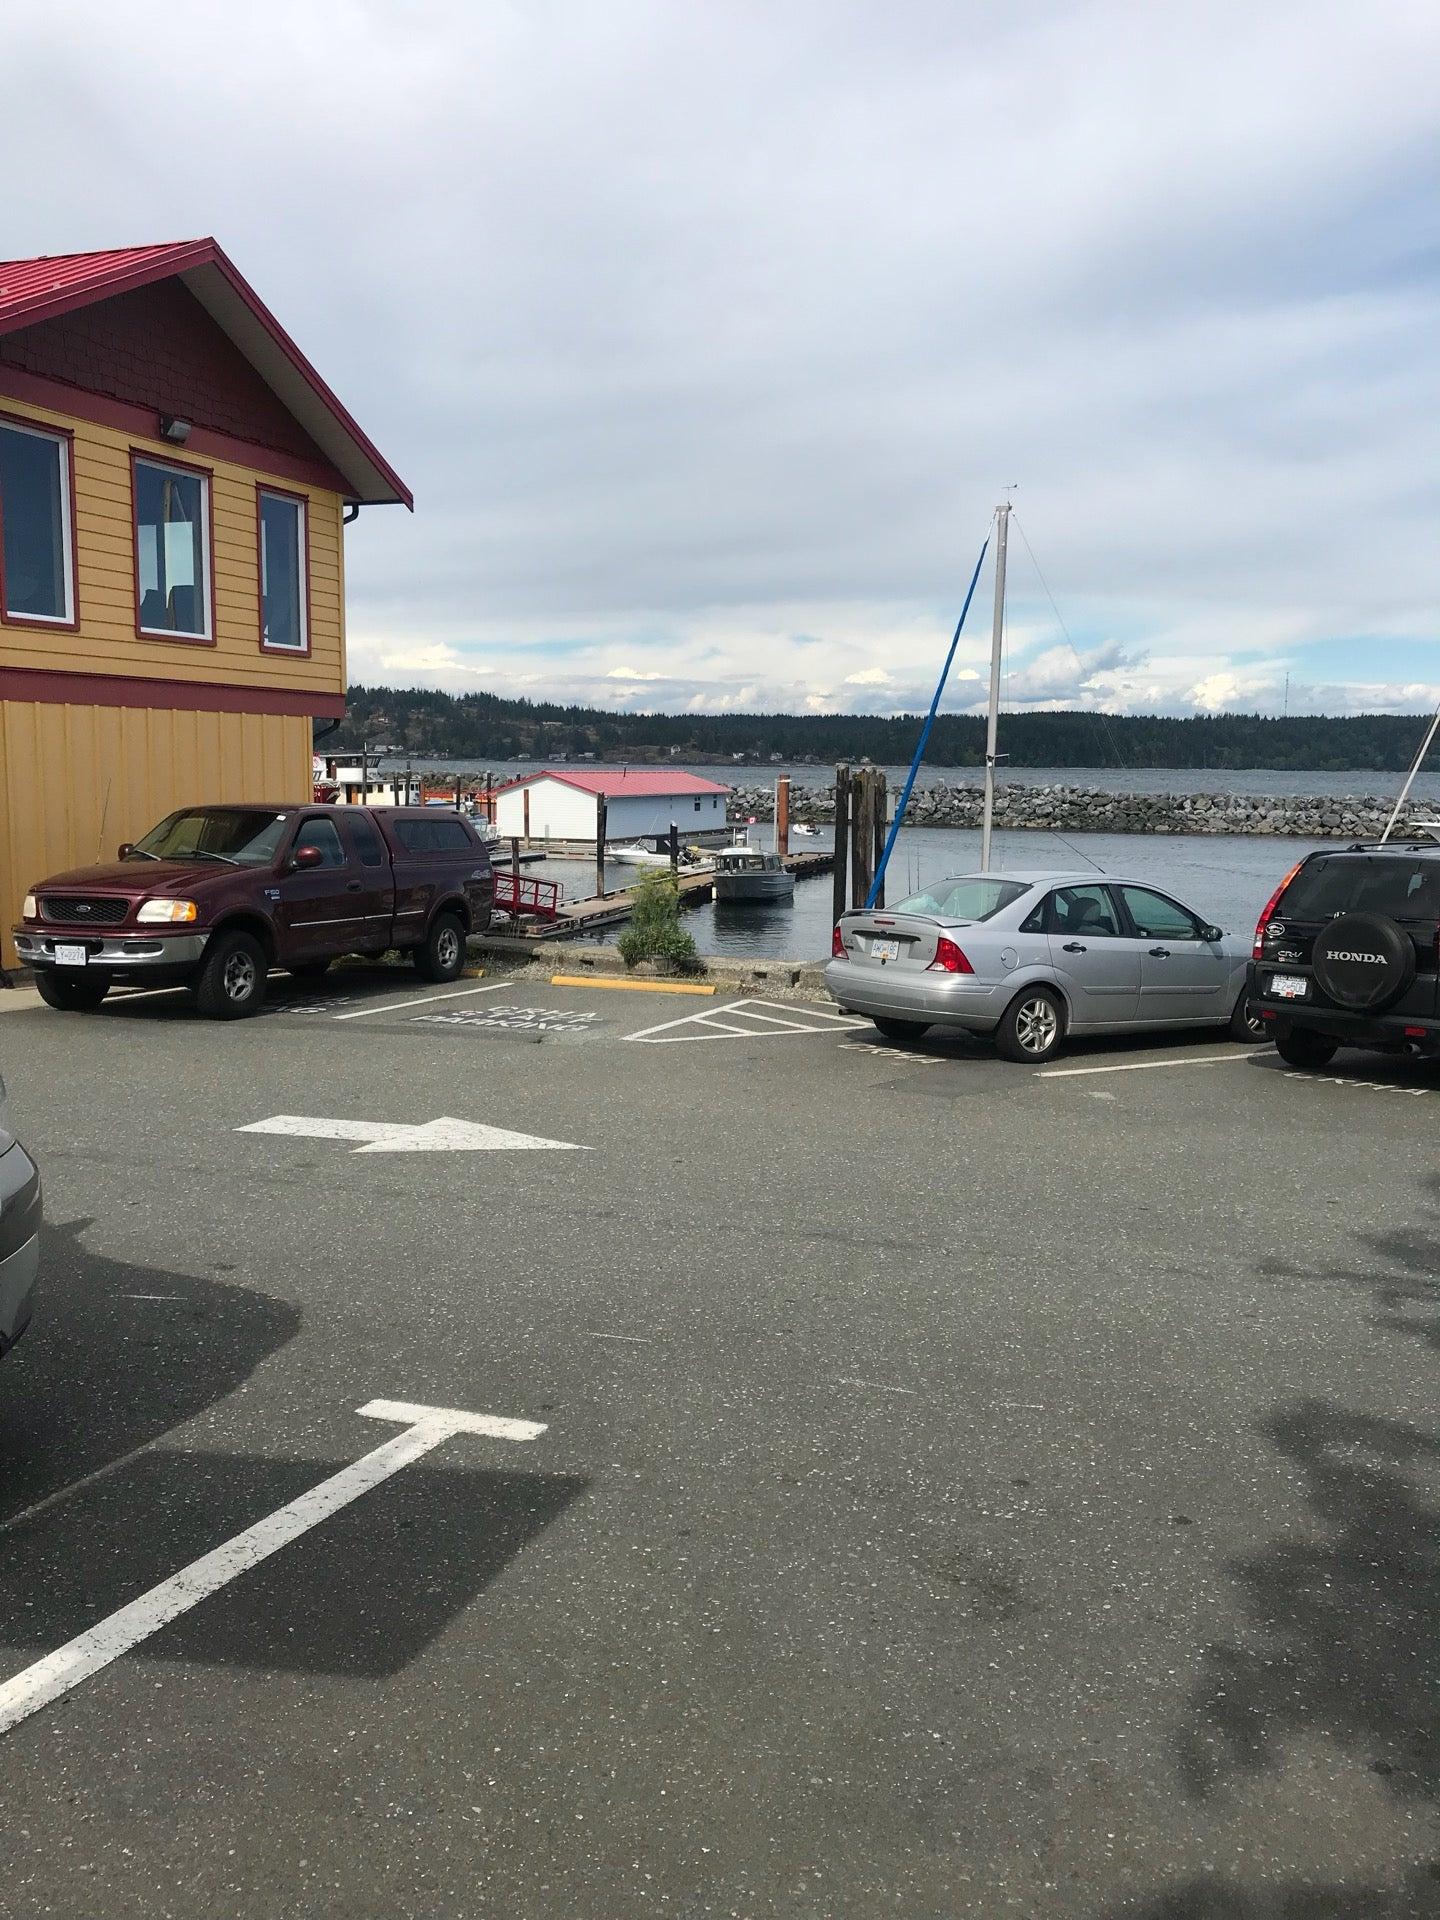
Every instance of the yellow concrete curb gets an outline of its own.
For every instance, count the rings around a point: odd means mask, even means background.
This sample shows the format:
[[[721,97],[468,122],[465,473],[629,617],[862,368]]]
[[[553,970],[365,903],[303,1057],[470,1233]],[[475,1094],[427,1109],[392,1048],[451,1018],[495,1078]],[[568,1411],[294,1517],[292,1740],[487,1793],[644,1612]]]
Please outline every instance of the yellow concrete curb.
[[[463,973],[461,977],[468,979],[477,979],[485,977],[485,968],[467,968]]]
[[[718,990],[714,984],[707,985],[634,980],[591,975],[580,976],[558,974],[550,978],[550,985],[705,996],[713,996]]]

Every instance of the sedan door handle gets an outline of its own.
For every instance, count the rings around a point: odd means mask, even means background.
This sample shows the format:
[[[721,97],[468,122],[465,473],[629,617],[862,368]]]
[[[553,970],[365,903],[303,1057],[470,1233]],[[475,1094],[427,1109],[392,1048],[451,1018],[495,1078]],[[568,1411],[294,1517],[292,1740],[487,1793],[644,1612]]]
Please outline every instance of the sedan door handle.
[[[1171,957],[1170,950],[1163,947],[1157,946],[1148,950],[1149,957],[1162,958],[1166,958]]]
[[[1077,942],[1065,943],[1062,950],[1067,953],[1082,953],[1088,950],[1085,944]]]

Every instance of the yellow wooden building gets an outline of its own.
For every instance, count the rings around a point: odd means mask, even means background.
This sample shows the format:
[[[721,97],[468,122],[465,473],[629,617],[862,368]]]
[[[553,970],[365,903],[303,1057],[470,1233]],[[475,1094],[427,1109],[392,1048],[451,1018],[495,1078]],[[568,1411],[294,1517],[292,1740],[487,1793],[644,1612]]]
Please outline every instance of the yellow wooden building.
[[[212,239],[179,244],[0,264],[0,965],[15,962],[10,930],[25,890],[46,873],[107,858],[178,806],[208,800],[302,801],[311,793],[313,719],[342,716],[346,688],[343,523],[361,504],[412,503],[408,490]]]

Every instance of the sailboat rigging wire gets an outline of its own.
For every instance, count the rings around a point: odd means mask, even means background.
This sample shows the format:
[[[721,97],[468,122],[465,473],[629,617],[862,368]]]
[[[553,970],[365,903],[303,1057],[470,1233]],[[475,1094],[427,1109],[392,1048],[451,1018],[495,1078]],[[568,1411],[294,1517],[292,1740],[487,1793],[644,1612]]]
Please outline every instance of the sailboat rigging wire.
[[[1440,725],[1440,708],[1438,708],[1409,772],[1382,834],[1380,844],[1387,842],[1409,794],[1410,790]]]
[[[865,904],[867,910],[874,905],[881,892],[888,863],[905,814],[963,628],[979,578],[989,543],[987,532],[929,709]]]
[[[1022,524],[1012,509],[1011,518],[1017,529],[1067,645],[1079,666],[1084,669],[1085,663],[1070,634]],[[1103,710],[1093,710],[1118,765],[1128,765]]]

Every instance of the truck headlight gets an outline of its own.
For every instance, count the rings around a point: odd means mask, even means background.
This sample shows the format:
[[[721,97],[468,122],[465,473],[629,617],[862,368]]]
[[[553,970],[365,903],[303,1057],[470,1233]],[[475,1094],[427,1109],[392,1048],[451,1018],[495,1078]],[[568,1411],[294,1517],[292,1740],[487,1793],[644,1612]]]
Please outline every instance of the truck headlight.
[[[24,897],[22,904],[22,918],[26,920],[38,920],[38,911],[35,893],[27,893]]]
[[[138,924],[170,924],[195,922],[198,917],[198,908],[192,900],[152,899],[144,902],[140,907],[136,916]]]

